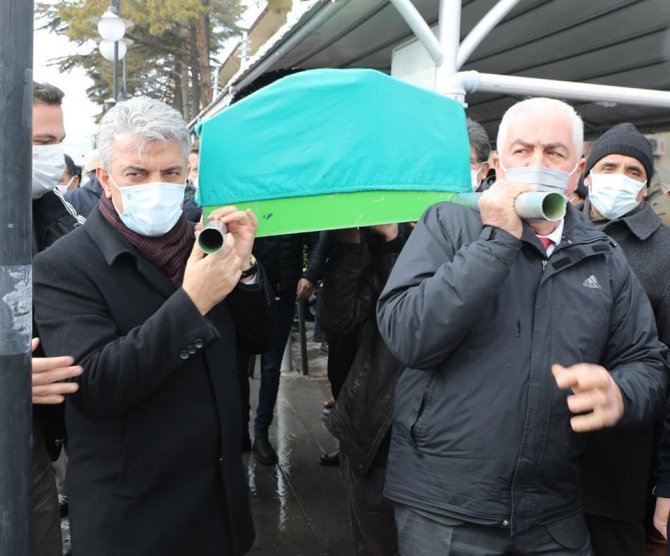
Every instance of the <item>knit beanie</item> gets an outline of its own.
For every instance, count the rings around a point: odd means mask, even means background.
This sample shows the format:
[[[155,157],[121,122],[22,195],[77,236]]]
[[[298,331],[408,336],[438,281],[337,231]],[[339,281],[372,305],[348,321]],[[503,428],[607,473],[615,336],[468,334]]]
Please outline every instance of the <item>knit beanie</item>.
[[[650,183],[654,172],[654,165],[652,145],[648,139],[638,131],[632,123],[621,123],[611,128],[600,136],[595,142],[587,159],[583,175],[588,175],[595,164],[604,157],[611,154],[618,154],[632,157],[638,160],[645,168],[647,175],[647,183]]]

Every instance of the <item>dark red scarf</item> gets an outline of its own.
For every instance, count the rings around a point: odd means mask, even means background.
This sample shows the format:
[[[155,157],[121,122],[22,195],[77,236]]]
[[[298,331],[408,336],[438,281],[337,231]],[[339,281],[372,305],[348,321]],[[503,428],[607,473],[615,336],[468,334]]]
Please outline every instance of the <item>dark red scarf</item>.
[[[192,227],[188,222],[183,214],[169,232],[162,236],[156,237],[149,237],[141,235],[127,228],[120,218],[110,199],[103,195],[98,205],[100,212],[104,219],[134,247],[140,255],[160,269],[168,276],[173,283],[177,284],[181,282],[187,259],[192,249],[194,240],[194,232]]]

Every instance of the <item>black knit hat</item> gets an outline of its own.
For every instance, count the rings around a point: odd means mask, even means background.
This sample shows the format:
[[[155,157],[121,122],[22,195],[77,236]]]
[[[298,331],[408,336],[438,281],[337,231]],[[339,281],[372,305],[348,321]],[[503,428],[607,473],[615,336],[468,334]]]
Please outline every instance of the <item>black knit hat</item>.
[[[584,175],[588,175],[595,164],[604,157],[611,154],[619,154],[636,158],[644,167],[647,174],[647,183],[650,183],[654,170],[653,150],[650,141],[636,129],[632,123],[623,123],[615,126],[604,133],[596,140],[588,157],[584,171]]]

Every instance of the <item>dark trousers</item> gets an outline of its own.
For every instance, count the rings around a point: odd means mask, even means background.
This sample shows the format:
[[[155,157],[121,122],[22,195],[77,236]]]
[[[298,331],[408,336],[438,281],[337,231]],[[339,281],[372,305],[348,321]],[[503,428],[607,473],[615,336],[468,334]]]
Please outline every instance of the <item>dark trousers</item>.
[[[585,517],[591,540],[594,556],[646,556],[646,542],[644,524],[640,522],[627,522],[605,518],[591,514],[586,514]]]
[[[363,474],[356,471],[350,464],[345,446],[340,444],[340,459],[345,479],[350,512],[355,554],[357,556],[394,556],[398,554],[398,548],[393,503],[383,496],[383,491],[386,473],[386,466],[388,455],[389,442],[385,441],[378,451],[368,472]]]
[[[260,372],[260,384],[254,429],[254,436],[267,436],[272,420],[279,387],[282,357],[290,333],[295,310],[295,291],[290,294],[281,293],[276,296],[278,319],[273,340],[273,346],[271,350],[261,355]],[[242,418],[243,430],[248,429],[250,407],[248,373],[251,355],[245,352],[238,352],[238,375],[242,400]]]
[[[401,556],[565,556],[593,556],[587,533],[577,536],[568,534],[563,541],[557,540],[558,535],[550,530],[552,526],[536,526],[511,536],[506,528],[478,525],[445,518],[444,523],[432,520],[403,505],[396,505],[395,510],[396,522],[398,530],[398,542]],[[563,524],[558,524],[557,530],[564,529]],[[575,546],[578,542],[583,545]]]
[[[60,556],[62,552],[62,544],[60,524],[60,515],[55,476],[44,438],[42,435],[40,427],[33,424],[33,474],[32,505],[33,555],[38,556]]]

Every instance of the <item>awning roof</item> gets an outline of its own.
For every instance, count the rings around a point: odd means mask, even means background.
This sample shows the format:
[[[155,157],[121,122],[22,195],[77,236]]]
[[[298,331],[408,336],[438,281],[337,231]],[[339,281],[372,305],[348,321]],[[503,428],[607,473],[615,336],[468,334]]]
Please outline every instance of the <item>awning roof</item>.
[[[634,87],[670,91],[670,0],[522,0],[483,41],[461,69],[490,73]],[[368,67],[390,72],[393,47],[414,38],[413,34],[394,6],[387,0],[319,0],[304,15],[283,31],[228,84],[234,86],[243,84],[261,68],[263,72],[288,67],[316,68],[321,67],[348,68]],[[584,118],[587,136],[592,136],[618,122],[631,121],[646,131],[670,130],[670,110],[666,108],[574,101],[575,105]],[[469,115],[484,124],[491,135],[495,133],[500,115],[518,99],[506,95],[491,93],[469,93],[466,98]],[[462,0],[461,41],[484,15],[496,4],[498,0]],[[438,25],[438,0],[414,0],[414,4],[429,25]],[[311,27],[309,33],[300,33],[305,26]]]

